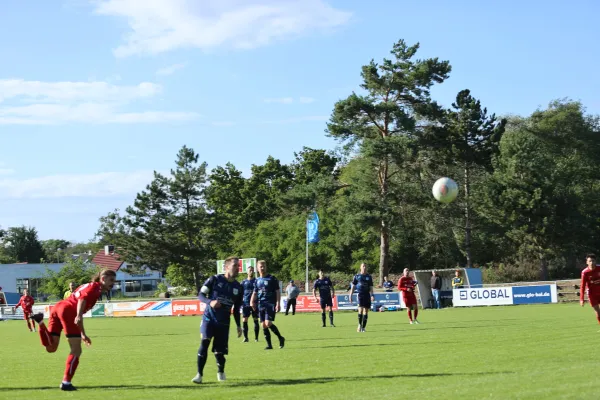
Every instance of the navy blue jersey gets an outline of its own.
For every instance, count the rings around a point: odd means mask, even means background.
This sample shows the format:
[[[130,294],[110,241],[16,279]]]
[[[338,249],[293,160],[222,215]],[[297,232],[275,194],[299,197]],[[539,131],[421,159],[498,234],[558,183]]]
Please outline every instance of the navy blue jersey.
[[[279,286],[279,281],[273,275],[268,275],[264,277],[257,277],[253,291],[257,293],[259,305],[272,305],[274,306],[277,302],[277,296],[276,292],[280,289]]]
[[[331,292],[333,285],[331,281],[328,277],[324,277],[323,279],[318,279],[314,282],[314,286],[313,290],[318,290],[320,295],[321,299],[327,299],[331,298]]]
[[[214,310],[208,303],[204,313],[204,319],[224,325],[229,325],[232,307],[235,313],[239,315],[242,299],[242,287],[238,281],[229,282],[223,274],[213,276],[206,280],[199,296],[202,301],[203,296],[210,301],[217,300],[222,305]]]
[[[369,294],[373,286],[373,282],[372,278],[370,274],[359,274],[355,275],[352,283],[355,287],[355,291],[360,294]]]
[[[390,281],[386,281],[383,283],[383,287],[388,290],[390,290],[394,287],[394,283]]]
[[[243,291],[243,305],[246,306],[251,306],[250,302],[251,300],[252,295],[254,291],[254,287],[256,282],[256,278],[251,278],[253,279],[245,279],[241,284]]]

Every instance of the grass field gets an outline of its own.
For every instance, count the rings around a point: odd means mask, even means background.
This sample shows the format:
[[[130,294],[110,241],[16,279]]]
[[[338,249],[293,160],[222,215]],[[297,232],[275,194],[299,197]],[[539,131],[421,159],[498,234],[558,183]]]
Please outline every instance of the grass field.
[[[105,399],[254,399],[267,397],[280,399],[419,398],[454,399],[597,399],[598,351],[597,341],[599,328],[592,310],[570,304],[555,305],[492,307],[420,311],[420,325],[408,325],[405,312],[371,313],[366,333],[356,333],[356,313],[336,312],[336,328],[321,328],[319,314],[278,315],[276,323],[287,340],[285,349],[263,350],[265,343],[261,333],[259,343],[242,343],[232,334],[226,368],[228,382],[217,383],[214,357],[209,353],[202,386],[190,383],[196,371],[196,354],[199,343],[199,317],[126,318],[86,319],[86,327],[94,346],[85,349],[74,382],[80,391],[67,393],[58,390],[69,345],[64,338],[57,353],[48,355],[40,344],[37,334],[27,332],[24,321],[0,322],[0,399],[62,399],[66,398]]]

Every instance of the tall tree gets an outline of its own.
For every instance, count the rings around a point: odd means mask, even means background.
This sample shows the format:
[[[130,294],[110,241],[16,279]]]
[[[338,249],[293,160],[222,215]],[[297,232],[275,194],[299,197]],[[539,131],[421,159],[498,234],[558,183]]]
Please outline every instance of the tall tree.
[[[365,95],[352,94],[347,99],[336,102],[327,130],[328,134],[344,143],[347,149],[355,149],[357,145],[364,156],[368,158],[376,173],[375,202],[379,204],[378,226],[380,241],[379,281],[388,273],[389,265],[390,231],[390,221],[394,212],[389,206],[391,201],[390,194],[393,175],[406,166],[402,157],[406,155],[407,138],[414,138],[419,130],[423,120],[431,120],[441,116],[441,109],[430,97],[430,88],[436,83],[441,83],[448,77],[451,67],[448,61],[440,61],[436,58],[421,60],[413,59],[419,48],[419,43],[409,46],[401,39],[392,48],[393,59],[384,59],[380,66],[372,60],[369,65],[363,66],[361,75],[364,80],[360,87],[366,91]]]
[[[449,165],[460,171],[461,175],[456,178],[463,186],[462,202],[464,221],[464,252],[468,268],[472,268],[473,264],[472,249],[472,233],[474,213],[471,198],[471,188],[473,181],[473,175],[478,168],[482,168],[490,173],[492,169],[492,157],[498,153],[498,146],[506,125],[506,119],[498,120],[494,114],[488,116],[487,109],[482,107],[480,101],[474,98],[468,90],[462,90],[457,95],[451,109],[446,112],[441,124],[432,124],[423,136],[420,144],[426,148],[433,148],[433,158],[437,164]]]
[[[47,257],[48,257],[48,261],[54,261],[59,263],[64,261],[66,257],[66,249],[70,246],[70,242],[65,240],[59,239],[50,239],[42,242],[42,246]]]
[[[38,231],[33,227],[20,226],[22,227],[12,227],[7,230],[3,238],[5,249],[5,253],[8,258],[17,262],[39,263],[41,260],[46,258],[42,244],[38,238]]]

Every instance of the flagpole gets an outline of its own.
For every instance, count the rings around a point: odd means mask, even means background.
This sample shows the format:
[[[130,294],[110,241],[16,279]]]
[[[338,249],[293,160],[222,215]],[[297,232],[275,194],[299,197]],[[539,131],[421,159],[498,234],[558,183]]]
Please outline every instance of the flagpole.
[[[309,248],[308,250],[309,238],[308,225],[308,221],[307,219],[305,226],[306,224],[306,259],[305,263],[306,271],[305,290],[306,293],[310,292],[309,291],[308,272]]]

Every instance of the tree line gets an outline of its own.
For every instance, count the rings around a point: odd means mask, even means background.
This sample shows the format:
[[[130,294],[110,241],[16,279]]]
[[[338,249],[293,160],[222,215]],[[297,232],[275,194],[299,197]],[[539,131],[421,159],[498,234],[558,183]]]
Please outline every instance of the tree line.
[[[309,264],[312,271],[322,268],[346,280],[365,261],[380,281],[388,274],[399,274],[404,267],[416,269],[451,268],[457,266],[480,267],[489,281],[556,279],[577,276],[583,254],[600,249],[600,161],[600,117],[588,114],[581,103],[567,99],[557,100],[527,116],[495,116],[467,89],[460,91],[448,109],[434,100],[429,90],[451,76],[451,63],[437,58],[417,59],[419,44],[409,45],[402,40],[394,44],[389,58],[362,66],[360,89],[334,104],[325,134],[339,141],[336,151],[303,147],[288,165],[271,156],[261,165],[252,165],[250,177],[244,177],[232,162],[210,169],[195,150],[183,145],[169,174],[154,173],[154,177],[125,210],[115,210],[100,219],[96,245],[114,244],[126,261],[135,265],[149,265],[164,272],[174,286],[199,286],[203,278],[215,271],[215,260],[232,255],[265,259],[280,279],[303,279],[305,266],[306,217],[315,210],[320,216],[320,242],[309,246]],[[433,182],[444,175],[453,179],[461,186],[458,199],[449,205],[436,202],[431,193]]]

